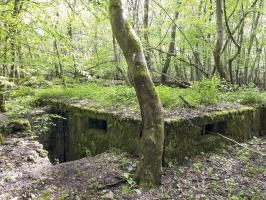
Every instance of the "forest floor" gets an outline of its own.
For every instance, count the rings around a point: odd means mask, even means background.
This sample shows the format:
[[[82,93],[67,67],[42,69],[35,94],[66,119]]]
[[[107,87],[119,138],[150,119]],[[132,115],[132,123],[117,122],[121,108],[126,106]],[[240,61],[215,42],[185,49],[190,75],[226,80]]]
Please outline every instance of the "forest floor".
[[[18,132],[5,137],[4,142],[0,147],[0,199],[37,199],[41,200],[60,199],[87,199],[91,200],[106,199],[140,199],[144,200],[159,199],[256,199],[266,199],[266,161],[265,157],[266,151],[266,138],[255,138],[244,144],[244,147],[234,146],[230,146],[219,151],[206,154],[204,153],[181,164],[170,163],[164,169],[164,174],[162,178],[162,185],[150,190],[138,190],[132,178],[135,169],[137,165],[136,159],[122,152],[107,152],[92,157],[88,157],[75,161],[52,165],[47,157],[47,153],[37,141],[34,137],[26,133]]]

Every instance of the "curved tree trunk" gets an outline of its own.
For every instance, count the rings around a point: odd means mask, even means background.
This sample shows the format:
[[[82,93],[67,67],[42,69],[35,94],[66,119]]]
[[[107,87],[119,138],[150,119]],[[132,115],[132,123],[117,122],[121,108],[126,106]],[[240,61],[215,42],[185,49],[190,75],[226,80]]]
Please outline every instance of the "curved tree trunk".
[[[163,110],[158,93],[156,91],[155,87],[149,74],[145,57],[141,43],[139,39],[128,22],[125,13],[123,0],[110,0],[110,19],[113,31],[118,43],[121,48],[126,59],[133,82],[134,87],[136,92],[140,107],[142,120],[142,132],[140,136],[139,147],[139,163],[136,175],[137,181],[140,187],[149,187],[155,184],[160,184],[160,182],[162,171],[162,160],[164,137],[164,129]]]

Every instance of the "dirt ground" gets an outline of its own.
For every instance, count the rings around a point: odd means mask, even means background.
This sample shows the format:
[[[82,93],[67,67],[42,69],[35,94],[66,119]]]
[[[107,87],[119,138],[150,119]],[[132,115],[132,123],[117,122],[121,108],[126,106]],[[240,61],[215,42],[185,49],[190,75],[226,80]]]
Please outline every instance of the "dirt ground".
[[[256,138],[245,144],[245,147],[231,146],[218,152],[204,153],[192,159],[187,159],[186,163],[168,163],[168,167],[164,167],[164,174],[162,178],[162,185],[156,187],[150,190],[138,190],[132,177],[137,164],[136,158],[131,157],[125,153],[116,151],[108,152],[92,157],[83,158],[83,159],[70,162],[52,165],[47,157],[47,153],[31,134],[17,132],[4,138],[4,144],[0,145],[0,200],[13,199],[37,199],[41,200],[60,199],[71,199],[75,200],[84,199],[92,200],[105,199],[138,199],[142,200],[163,199],[252,199],[257,200],[266,199],[266,138]]]

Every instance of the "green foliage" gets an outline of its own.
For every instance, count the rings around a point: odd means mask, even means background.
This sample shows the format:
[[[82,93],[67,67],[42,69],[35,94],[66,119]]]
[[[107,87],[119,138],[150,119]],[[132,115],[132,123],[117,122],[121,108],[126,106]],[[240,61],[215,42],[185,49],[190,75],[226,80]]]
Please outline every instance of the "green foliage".
[[[17,90],[12,91],[11,96],[13,97],[11,98],[16,98],[30,96],[34,96],[35,94],[34,90],[30,87],[23,87]]]
[[[59,86],[56,86],[52,88],[40,90],[37,95],[41,98],[55,98],[73,100],[87,99],[91,100],[94,107],[104,107],[112,105],[132,105],[136,104],[136,98],[135,93],[133,88],[129,88],[125,86],[121,86],[107,87],[97,85],[93,83],[92,84],[80,85],[74,85],[71,87],[67,88]]]
[[[6,104],[6,108],[8,112],[6,113],[7,115],[12,117],[17,118],[24,116],[25,116],[25,114],[29,112],[32,108],[32,106],[36,104],[35,100],[36,100],[34,96],[23,96],[21,97],[13,98],[7,101]]]
[[[17,85],[12,82],[6,77],[0,76],[0,91],[3,90],[11,89],[17,87],[15,86]]]
[[[126,172],[122,174],[122,176],[127,182],[127,184],[124,184],[122,187],[122,193],[127,195],[130,194],[134,193],[134,192],[138,193],[140,191],[137,189],[137,185],[136,183],[132,177],[133,176],[129,173],[126,173]]]
[[[266,93],[264,92],[260,92],[254,85],[250,85],[247,87],[242,87],[237,90],[233,92],[224,93],[223,98],[225,101],[242,103],[244,104],[261,103],[266,102]]]
[[[114,86],[110,83],[101,82],[81,84],[73,84],[73,81],[69,80],[70,84],[66,87],[65,86],[55,85],[61,83],[51,83],[52,87],[48,88],[43,88],[21,87],[18,89],[11,91],[6,106],[9,116],[18,117],[24,116],[37,102],[39,99],[48,98],[60,100],[88,100],[88,105],[92,108],[98,108],[125,107],[129,107],[135,110],[139,108],[134,88],[122,85]],[[223,86],[217,77],[211,80],[205,80],[195,83],[192,88],[185,89],[177,88],[173,88],[165,86],[158,86],[157,89],[161,99],[165,112],[169,112],[173,109],[184,107],[186,106],[184,102],[180,97],[182,97],[193,107],[207,106],[221,102],[234,102],[244,104],[250,104],[266,102],[266,93],[260,91],[253,86],[231,90],[228,90],[231,92],[225,92]]]
[[[206,79],[202,81],[197,82],[193,87],[192,89],[195,93],[195,97],[197,100],[199,104],[207,105],[216,103],[219,99],[219,92],[220,80],[217,78],[216,78],[209,80],[210,79]]]
[[[63,117],[55,114],[40,114],[42,115],[35,116],[33,117],[32,122],[32,128],[34,132],[38,135],[44,134],[48,132],[52,126],[55,126],[54,121],[54,119],[64,119]]]
[[[218,102],[219,98],[219,87],[220,83],[219,79],[215,78],[216,79],[209,80],[205,80],[198,82],[190,89],[170,88],[171,87],[162,86],[158,87],[159,94],[164,107],[167,109],[170,109],[176,106],[183,107],[185,106],[183,101],[180,98],[181,95],[192,107],[197,107],[201,105],[208,105],[213,104]]]
[[[111,98],[113,102],[119,102],[124,103],[128,105],[135,105],[137,100],[135,92],[133,88],[130,88],[126,86],[116,86],[115,90],[110,94],[110,98]]]

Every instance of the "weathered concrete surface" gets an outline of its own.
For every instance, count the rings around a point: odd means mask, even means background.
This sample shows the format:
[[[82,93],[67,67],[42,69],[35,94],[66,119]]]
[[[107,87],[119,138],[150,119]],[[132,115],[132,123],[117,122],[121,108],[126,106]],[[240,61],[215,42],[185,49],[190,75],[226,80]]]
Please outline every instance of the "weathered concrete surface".
[[[262,133],[261,135],[266,135],[266,105],[265,105],[261,107],[261,119]]]
[[[218,148],[224,147],[229,142],[211,132],[217,132],[240,142],[243,142],[255,136],[263,135],[264,124],[265,108],[246,106],[237,106],[230,108],[213,109],[209,112],[190,111],[180,117],[173,115],[165,118],[165,148],[164,157],[165,161],[175,160],[181,162],[184,158],[194,156],[202,152],[206,152]],[[60,114],[67,119],[59,124],[63,124],[63,128],[56,128],[57,132],[55,138],[61,138],[55,146],[61,148],[54,152],[65,151],[60,153],[65,155],[65,161],[69,161],[82,158],[87,155],[95,155],[113,148],[120,149],[134,155],[138,155],[138,139],[141,132],[141,121],[139,116],[122,115],[116,112],[108,112],[104,110],[96,110],[86,106],[81,102],[66,102],[48,101],[46,103],[52,106],[52,112]],[[90,119],[98,120],[107,122],[106,128],[100,128],[90,127]]]

